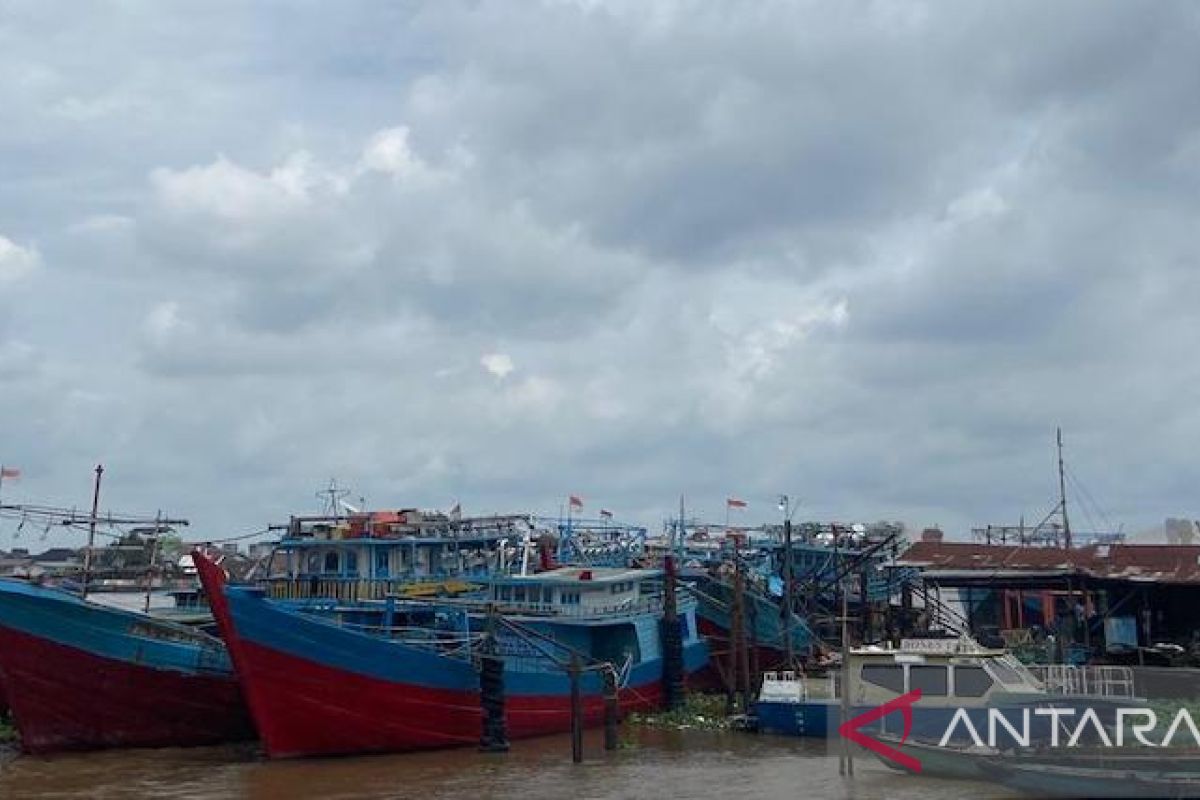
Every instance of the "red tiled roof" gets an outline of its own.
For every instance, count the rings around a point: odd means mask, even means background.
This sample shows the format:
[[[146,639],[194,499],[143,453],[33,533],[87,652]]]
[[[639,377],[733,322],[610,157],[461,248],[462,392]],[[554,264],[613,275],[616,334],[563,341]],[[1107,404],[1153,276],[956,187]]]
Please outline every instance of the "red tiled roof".
[[[898,565],[920,567],[932,570],[961,571],[1071,571],[1099,578],[1179,583],[1200,583],[1200,545],[1133,545],[1129,544],[1091,545],[1070,550],[1047,547],[1025,547],[954,542],[932,542],[922,541],[913,544],[897,561]]]

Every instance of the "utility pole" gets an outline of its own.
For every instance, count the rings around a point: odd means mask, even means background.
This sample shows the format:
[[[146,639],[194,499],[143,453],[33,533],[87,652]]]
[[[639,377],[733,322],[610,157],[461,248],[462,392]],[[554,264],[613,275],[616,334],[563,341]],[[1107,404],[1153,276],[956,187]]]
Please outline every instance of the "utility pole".
[[[88,541],[84,556],[84,567],[82,587],[82,598],[86,599],[88,593],[93,557],[93,552],[98,512],[99,497],[102,477],[104,470],[103,465],[96,465],[95,472],[93,501],[89,524]]]
[[[780,500],[780,507],[784,512],[783,543],[784,547],[783,578],[782,631],[786,668],[790,670],[794,664],[794,650],[792,636],[793,598],[793,579],[792,526],[790,503],[788,495],[781,495]]]
[[[1064,533],[1065,549],[1070,550],[1072,546],[1072,538],[1068,514],[1067,501],[1065,490],[1065,471],[1062,451],[1063,447],[1062,429],[1056,427],[1057,441],[1058,469],[1060,488],[1060,504]]]

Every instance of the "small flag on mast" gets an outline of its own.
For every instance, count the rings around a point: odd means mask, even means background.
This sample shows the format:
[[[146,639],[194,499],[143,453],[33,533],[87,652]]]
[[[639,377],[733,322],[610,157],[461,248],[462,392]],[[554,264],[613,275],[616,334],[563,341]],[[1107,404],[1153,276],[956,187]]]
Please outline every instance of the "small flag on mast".
[[[604,509],[601,509],[599,513],[601,518],[608,519],[612,519],[613,515],[612,512]]]
[[[452,508],[449,513],[449,517],[454,520],[459,520],[461,517],[461,504],[457,501]]]
[[[18,468],[6,467],[0,467],[0,479],[15,479],[20,477],[21,472]]]
[[[746,508],[748,504],[744,500],[733,498],[727,498],[727,508]]]
[[[569,506],[572,508],[583,509],[583,500],[579,497],[575,495],[569,495]]]

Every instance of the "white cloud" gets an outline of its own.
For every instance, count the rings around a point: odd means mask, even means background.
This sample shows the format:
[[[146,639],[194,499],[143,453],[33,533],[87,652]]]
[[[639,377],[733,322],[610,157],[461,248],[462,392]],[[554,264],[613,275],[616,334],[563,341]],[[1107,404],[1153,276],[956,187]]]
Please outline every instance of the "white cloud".
[[[412,177],[424,173],[425,166],[412,150],[409,141],[409,129],[404,125],[375,132],[365,148],[361,160],[361,168],[386,173],[398,178]]]
[[[292,154],[286,162],[266,173],[260,173],[246,168],[221,155],[211,164],[178,170],[159,168],[151,172],[151,182],[159,200],[168,211],[180,214],[197,214],[234,222],[251,222],[283,216],[301,210],[310,203],[312,191],[325,180],[315,169],[310,156],[304,152]]]
[[[487,372],[500,379],[504,379],[515,370],[515,366],[513,360],[508,354],[502,353],[490,353],[483,355],[480,359],[480,363]]]
[[[38,268],[41,262],[40,254],[35,246],[21,246],[0,234],[0,284],[15,282],[28,276]]]

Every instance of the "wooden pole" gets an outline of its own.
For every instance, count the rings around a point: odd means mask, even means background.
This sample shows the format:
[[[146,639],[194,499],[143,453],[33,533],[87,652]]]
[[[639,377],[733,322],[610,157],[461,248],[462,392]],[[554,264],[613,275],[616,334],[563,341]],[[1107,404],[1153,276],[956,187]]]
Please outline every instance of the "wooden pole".
[[[578,653],[572,653],[568,669],[570,681],[571,725],[572,761],[577,764],[583,761],[583,712],[580,682],[581,666]]]
[[[1069,551],[1072,546],[1072,537],[1067,508],[1067,500],[1065,490],[1064,462],[1062,452],[1063,446],[1062,431],[1060,427],[1056,429],[1057,441],[1058,466],[1060,489],[1060,502],[1064,533],[1065,549]]]
[[[619,699],[615,669],[610,663],[603,673],[604,691],[604,739],[606,751],[615,751],[618,747]]]
[[[842,675],[840,697],[840,724],[844,724],[850,717],[850,656],[848,618],[848,601],[847,594],[842,586],[842,667],[841,671]],[[844,737],[840,737],[841,747],[839,762],[839,774],[852,777],[854,773],[852,752],[848,740]]]
[[[784,590],[782,614],[783,618],[783,640],[786,664],[786,669],[793,670],[795,660],[792,633],[794,568],[793,564],[792,541],[792,522],[790,516],[789,509],[785,508],[784,533],[784,555],[783,574]]]
[[[102,477],[104,470],[103,465],[96,465],[95,472],[93,500],[89,526],[89,532],[87,546],[84,556],[84,566],[81,597],[85,600],[88,594],[92,566],[94,544],[97,521],[99,497]]]

